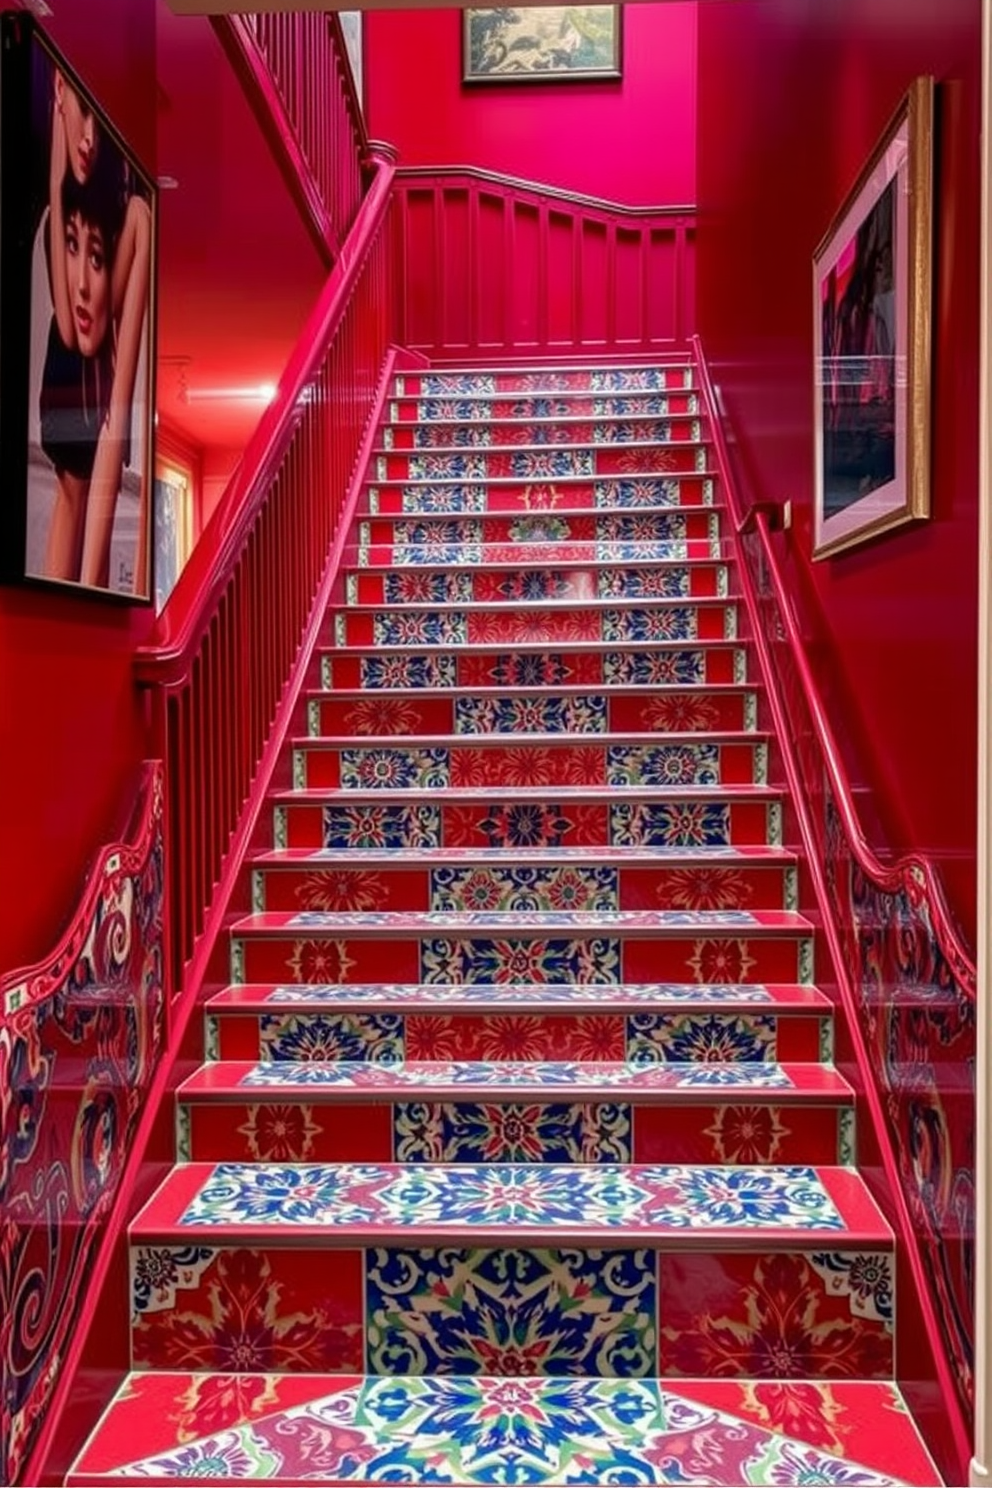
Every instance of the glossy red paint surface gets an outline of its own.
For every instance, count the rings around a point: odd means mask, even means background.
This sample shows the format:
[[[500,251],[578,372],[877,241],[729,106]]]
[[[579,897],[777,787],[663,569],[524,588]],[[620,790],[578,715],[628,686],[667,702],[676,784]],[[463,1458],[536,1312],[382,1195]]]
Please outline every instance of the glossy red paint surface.
[[[778,540],[800,598],[810,654],[855,781],[869,786],[879,825],[872,838],[880,846],[932,854],[944,869],[951,904],[969,938],[974,935],[976,769],[978,240],[980,69],[980,9],[975,0],[876,0],[801,7],[789,0],[700,7],[700,207],[698,318],[708,356],[739,441],[738,462],[752,497],[793,501],[794,529]],[[813,478],[811,257],[817,244],[913,76],[930,71],[937,81],[932,520],[816,565],[810,564]]]
[[[623,78],[618,81],[463,85],[460,12],[453,10],[374,11],[365,14],[365,81],[369,134],[398,146],[401,166],[472,165],[631,205],[684,205],[695,201],[696,3],[625,7],[623,14]]]

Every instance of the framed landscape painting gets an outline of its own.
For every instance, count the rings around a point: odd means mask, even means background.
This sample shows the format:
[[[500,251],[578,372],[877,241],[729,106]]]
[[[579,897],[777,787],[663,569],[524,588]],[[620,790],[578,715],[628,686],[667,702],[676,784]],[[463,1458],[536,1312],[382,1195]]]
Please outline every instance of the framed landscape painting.
[[[903,524],[930,516],[930,419],[933,79],[920,77],[912,85],[814,255],[814,558],[830,556]]]
[[[2,16],[2,72],[0,92],[0,196],[2,207],[0,298],[2,302],[0,456],[4,493],[0,522],[0,577],[132,602],[151,602],[152,549],[156,186],[95,97],[29,15],[10,11]]]
[[[508,82],[571,79],[615,79],[621,76],[621,29],[619,5],[596,5],[513,8],[465,9],[463,24],[463,79],[467,82]]]

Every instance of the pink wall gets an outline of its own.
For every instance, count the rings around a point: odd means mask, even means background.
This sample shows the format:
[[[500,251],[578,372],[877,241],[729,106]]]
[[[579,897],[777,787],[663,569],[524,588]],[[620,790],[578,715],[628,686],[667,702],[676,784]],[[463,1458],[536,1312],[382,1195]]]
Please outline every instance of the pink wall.
[[[38,958],[50,948],[75,904],[87,862],[102,840],[113,833],[137,783],[137,766],[145,750],[143,720],[130,678],[131,652],[151,627],[151,611],[92,601],[52,591],[0,589],[0,836],[0,972]],[[60,4],[47,29],[152,172],[156,166],[155,0],[87,0],[86,5]]]
[[[376,11],[365,14],[366,105],[370,136],[392,142],[400,151],[400,166],[473,165],[632,205],[681,205],[695,202],[696,3],[683,0],[663,5],[629,5],[623,8],[623,76],[621,81],[462,85],[461,12],[453,10]]]
[[[852,759],[861,761],[880,819],[880,841],[933,854],[943,866],[953,906],[970,938],[975,928],[978,337],[979,259],[980,0],[840,0],[739,0],[700,7],[698,320],[714,373],[734,422],[752,494],[794,501],[796,526],[779,542],[815,616],[813,657],[825,689],[839,700],[832,715]],[[937,119],[932,520],[823,563],[811,565],[812,351],[811,254],[912,77],[927,71],[937,78]]]

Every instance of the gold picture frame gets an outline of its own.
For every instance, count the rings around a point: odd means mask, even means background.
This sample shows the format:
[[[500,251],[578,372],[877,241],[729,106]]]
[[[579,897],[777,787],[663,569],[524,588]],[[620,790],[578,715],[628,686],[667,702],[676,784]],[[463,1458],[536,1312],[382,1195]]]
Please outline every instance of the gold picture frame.
[[[463,10],[463,81],[467,83],[506,83],[572,80],[613,80],[621,78],[621,7],[617,5],[476,8]]]
[[[930,451],[934,83],[929,76],[914,80],[814,254],[814,559],[830,557],[900,526],[930,516]]]

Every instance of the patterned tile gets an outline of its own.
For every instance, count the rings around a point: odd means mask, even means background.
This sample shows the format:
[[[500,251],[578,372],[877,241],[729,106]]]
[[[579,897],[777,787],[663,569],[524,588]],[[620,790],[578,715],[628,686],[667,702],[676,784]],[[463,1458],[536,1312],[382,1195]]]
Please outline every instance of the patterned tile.
[[[367,1367],[371,1373],[394,1375],[520,1375],[640,1377],[656,1374],[656,1286],[654,1253],[646,1250],[451,1250],[381,1249],[370,1252],[366,1270]]]
[[[844,1231],[846,1224],[817,1171],[809,1167],[754,1168],[555,1166],[546,1165],[418,1166],[409,1170],[369,1165],[251,1165],[223,1163],[216,1165],[179,1215],[179,1226],[315,1226],[339,1229],[408,1226],[464,1232],[466,1227],[523,1226],[531,1227],[578,1226],[586,1231],[622,1229],[633,1234],[708,1230],[781,1232]]]
[[[625,652],[621,653],[603,653],[603,682],[608,685],[689,685],[702,684],[706,679],[706,653],[697,649],[672,652],[648,653]]]
[[[401,1063],[382,1061],[289,1062],[260,1064],[248,1070],[239,1081],[240,1088],[278,1090],[300,1088],[348,1089],[359,1091],[401,1091],[405,1089],[524,1088],[535,1092],[579,1086],[628,1091],[672,1092],[741,1086],[777,1090],[794,1088],[792,1078],[782,1066],[769,1063],[641,1063],[589,1063],[561,1060],[480,1062],[462,1058],[451,1061],[442,1060]]]
[[[614,785],[681,786],[718,784],[720,779],[720,747],[714,744],[686,744],[674,745],[610,745],[606,751],[607,783]]]
[[[400,1060],[404,1055],[403,1020],[401,1014],[384,1012],[354,1013],[350,1012],[332,1013],[300,1012],[289,1014],[263,1014],[259,1020],[260,1053],[263,1060],[278,1062],[342,1061],[369,1060],[388,1062]]]
[[[692,592],[689,568],[604,568],[597,574],[596,593],[603,598],[638,598],[661,599],[688,598]],[[612,641],[617,638],[612,632],[604,638]]]
[[[469,940],[437,938],[423,940],[421,952],[421,977],[424,982],[528,982],[617,983],[620,978],[620,943],[617,939],[603,938],[525,940],[512,938],[494,939],[480,937]]]
[[[464,645],[468,639],[468,622],[465,614],[458,612],[444,612],[432,614],[376,611],[373,617],[373,642],[377,645]]]
[[[726,805],[690,802],[667,805],[658,805],[642,803],[617,805],[610,808],[612,840],[619,845],[685,847],[730,844],[731,812]]]
[[[381,576],[381,602],[396,605],[431,603],[442,605],[470,602],[474,593],[473,574],[466,572],[443,573],[402,571],[395,573],[386,573]],[[394,548],[391,561],[398,567],[402,565],[415,566],[446,563],[455,564],[479,561],[480,552],[470,548],[449,547],[429,550],[408,548]],[[358,602],[357,590],[348,596],[350,602]]]
[[[443,748],[403,748],[394,746],[379,748],[343,748],[340,752],[340,783],[342,788],[359,790],[378,789],[388,790],[399,789],[442,790],[449,784],[450,767],[448,750]]]
[[[349,807],[325,806],[322,813],[322,844],[327,849],[418,847],[438,846],[441,839],[441,813],[437,806],[375,805],[357,805]]]
[[[570,866],[558,868],[500,868],[494,867],[438,868],[431,872],[430,908],[434,911],[496,910],[501,911],[521,911],[571,909],[594,912],[619,909],[618,873],[615,868]]]
[[[708,1061],[758,1063],[776,1061],[778,1020],[767,1016],[694,1011],[683,1014],[646,1013],[632,1015],[628,1020],[627,1058],[637,1062],[695,1063]]]
[[[363,657],[361,661],[361,685],[369,689],[454,687],[456,680],[456,660],[454,655],[394,656]]]
[[[577,695],[570,697],[459,697],[455,702],[455,733],[606,733],[608,726],[607,699],[602,695]]]
[[[686,1381],[673,1388],[651,1379],[584,1378],[398,1377],[174,1376],[129,1376],[76,1467],[79,1474],[172,1481],[212,1477],[352,1482],[395,1481],[523,1485],[706,1482],[717,1488],[739,1488],[739,1484],[837,1484],[849,1488],[898,1488],[902,1484],[932,1485],[940,1480],[916,1433],[897,1389],[892,1384],[764,1385]],[[852,1437],[861,1451],[857,1456],[843,1445]],[[140,1439],[146,1455],[133,1456]]]
[[[452,1002],[486,1007],[493,1003],[533,1003],[540,1007],[550,1002],[607,1003],[644,1002],[652,1006],[660,1002],[686,1002],[694,1004],[705,1001],[768,1005],[776,1000],[769,988],[756,984],[703,987],[692,984],[626,984],[622,987],[566,984],[507,985],[407,985],[382,983],[362,985],[307,986],[304,992],[296,985],[274,987],[267,995],[266,1001],[274,1004],[297,1003],[303,994],[307,1002],[334,1003],[385,999],[403,1004],[424,1004],[442,1005]]]
[[[665,606],[654,609],[618,609],[605,611],[602,618],[602,639],[608,644],[628,641],[643,642],[689,640],[696,639],[698,632],[698,610],[691,606]],[[645,678],[652,682],[656,678]],[[640,679],[626,678],[631,681]]]
[[[588,1162],[632,1162],[630,1106],[618,1103],[572,1104],[538,1102],[493,1104],[480,1102],[411,1102],[394,1106],[394,1159],[401,1162]]]

